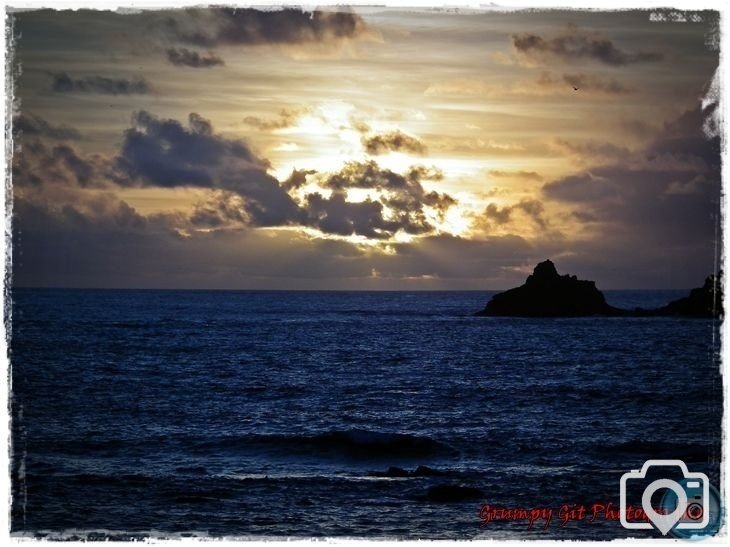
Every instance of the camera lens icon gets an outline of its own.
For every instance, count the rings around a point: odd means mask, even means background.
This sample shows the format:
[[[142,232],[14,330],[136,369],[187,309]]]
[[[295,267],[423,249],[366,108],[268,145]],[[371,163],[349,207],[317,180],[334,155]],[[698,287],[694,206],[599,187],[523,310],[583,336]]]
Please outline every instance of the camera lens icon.
[[[647,460],[641,470],[635,470],[623,475],[620,482],[620,519],[622,526],[628,529],[647,529],[656,528],[665,536],[671,531],[690,530],[699,531],[705,529],[710,522],[709,511],[705,509],[710,500],[710,487],[708,477],[702,472],[689,472],[685,463],[680,460]],[[634,482],[642,484],[651,468],[669,468],[676,473],[677,469],[682,473],[680,482],[666,478],[656,480],[645,487],[642,496],[642,508],[649,522],[634,518],[630,519],[627,509],[627,486]],[[651,504],[654,494],[664,489],[664,495],[658,509]]]
[[[703,516],[703,506],[697,503],[692,503],[688,505],[686,513],[688,519],[695,521],[701,520]]]

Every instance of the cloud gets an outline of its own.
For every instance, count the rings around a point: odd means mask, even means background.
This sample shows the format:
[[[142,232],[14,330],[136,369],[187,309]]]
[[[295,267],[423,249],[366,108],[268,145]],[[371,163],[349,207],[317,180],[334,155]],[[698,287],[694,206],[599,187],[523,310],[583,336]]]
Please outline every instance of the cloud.
[[[526,137],[515,140],[499,140],[458,135],[441,136],[432,134],[429,138],[429,149],[441,153],[470,156],[477,155],[484,157],[534,157],[538,155],[555,155],[554,151],[549,149],[544,140]]]
[[[288,202],[280,204],[285,213],[273,225],[296,225],[315,229],[325,234],[341,236],[359,236],[370,239],[387,240],[399,232],[417,235],[432,233],[436,230],[431,218],[441,218],[457,202],[451,196],[433,191],[425,191],[421,181],[440,179],[441,173],[422,167],[413,167],[403,175],[380,167],[373,161],[362,163],[354,162],[346,164],[340,171],[333,173],[320,173],[313,171],[293,171],[291,176],[278,187],[283,191],[299,189],[309,182],[314,182],[323,190],[303,194],[299,202],[292,206]],[[248,219],[240,212],[246,208],[240,199],[241,192],[231,191],[218,193],[208,202],[196,209],[192,219],[196,225],[214,228],[247,223]],[[361,201],[350,199],[348,191],[354,189],[373,191],[373,195]]]
[[[487,172],[491,176],[497,178],[510,178],[527,180],[538,181],[544,180],[542,176],[536,172],[532,171],[527,171],[519,170],[515,171],[495,170],[491,170]]]
[[[715,171],[720,169],[720,140],[716,135],[709,139],[706,133],[706,124],[712,120],[717,110],[715,105],[711,105],[706,109],[696,108],[685,112],[678,117],[665,123],[658,138],[648,145],[645,151],[646,160],[656,163],[661,162],[665,164],[670,162],[681,165],[690,165],[698,171]]]
[[[719,169],[719,141],[715,138],[708,138],[704,131],[705,124],[715,111],[713,105],[704,111],[698,106],[665,123],[657,129],[647,125],[643,130],[643,136],[654,135],[640,147],[633,149],[613,143],[593,140],[573,141],[562,139],[553,139],[549,146],[556,152],[574,157],[580,164],[611,165],[620,163],[632,169],[645,169],[654,171],[705,172]]]
[[[308,215],[307,224],[318,229],[324,233],[335,234],[343,236],[358,235],[373,239],[386,239],[399,229],[403,228],[411,232],[427,231],[427,227],[422,224],[417,226],[411,223],[399,223],[395,221],[387,221],[383,214],[383,206],[381,202],[368,199],[361,202],[349,202],[344,195],[337,193],[326,199],[319,193],[307,194],[305,205]]]
[[[485,275],[468,261],[441,264],[431,250],[460,254],[456,249],[479,250],[479,258],[470,262],[486,263],[493,269],[503,255],[516,254],[509,245],[519,239],[494,239],[483,247],[460,240],[425,235],[424,245],[396,243],[390,248],[325,239],[291,230],[260,231],[248,229],[249,219],[244,198],[234,192],[216,189],[190,213],[177,212],[143,215],[110,191],[93,192],[78,186],[45,186],[39,191],[26,194],[15,188],[13,235],[13,283],[17,286],[153,287],[288,288],[364,288],[391,288],[425,282],[425,287],[448,283],[428,271],[447,276]],[[301,224],[317,228],[327,234],[348,235],[356,233],[382,240],[385,231],[400,229],[406,221],[402,216],[390,218],[382,201],[347,202],[343,192],[333,192],[329,199],[311,192],[301,205],[308,215]],[[424,202],[434,199],[420,189],[419,179],[438,177],[434,171],[418,167],[404,176],[374,167],[352,165],[344,173],[314,174],[332,180],[332,188],[371,187],[408,190],[413,196],[424,192]],[[424,227],[415,216],[406,229],[420,232]],[[377,281],[370,277],[373,266],[383,274]]]
[[[720,182],[719,173],[715,176],[699,176],[695,171],[687,171],[634,169],[618,165],[597,168],[588,173],[559,179],[545,186],[544,193],[546,197],[574,206],[574,211],[586,215],[585,219],[599,224],[598,229],[603,232],[612,231],[612,237],[628,237],[626,244],[633,240],[640,240],[639,246],[659,246],[676,251],[684,246],[708,247],[714,242],[715,227],[720,211]]]
[[[439,180],[440,172],[421,167],[414,167],[402,175],[380,167],[374,162],[348,164],[337,173],[293,172],[289,179],[281,183],[267,172],[270,163],[260,157],[243,141],[228,139],[216,134],[208,121],[193,113],[189,118],[187,128],[176,120],[160,119],[144,111],[135,114],[133,128],[126,131],[118,162],[119,166],[129,177],[130,184],[161,187],[194,186],[216,190],[210,201],[198,207],[191,218],[196,226],[217,227],[238,224],[261,226],[301,225],[315,228],[325,233],[340,235],[353,235],[386,240],[399,231],[414,234],[428,233],[436,228],[427,220],[426,207],[442,215],[456,202],[449,195],[424,190],[422,180]],[[326,197],[316,192],[303,195],[299,203],[287,191],[304,186],[308,176],[313,176],[321,187],[332,191],[332,195]],[[379,193],[378,197],[360,202],[348,200],[347,189],[372,189]]]
[[[301,107],[294,107],[290,108],[282,108],[279,112],[279,116],[277,119],[267,120],[254,116],[248,116],[243,120],[246,124],[261,130],[267,131],[287,128],[296,125],[298,119],[311,111],[309,108]]]
[[[184,219],[176,218],[176,229],[183,231],[253,226],[300,226],[314,228],[324,233],[344,236],[353,235],[385,240],[402,231],[413,235],[435,232],[434,219],[441,219],[456,201],[446,194],[425,190],[422,181],[439,181],[442,177],[440,171],[420,166],[413,167],[403,174],[380,168],[375,162],[349,163],[333,174],[294,170],[288,179],[281,182],[268,173],[269,162],[257,154],[247,142],[218,135],[208,120],[195,113],[190,113],[186,125],[174,119],[159,118],[144,110],[133,114],[131,127],[125,131],[118,153],[110,156],[81,154],[67,145],[49,146],[39,141],[29,142],[14,158],[14,182],[19,187],[63,186],[68,188],[153,187],[163,188],[194,187],[209,190],[208,199],[201,203]],[[300,193],[296,199],[289,192],[296,192],[308,183],[308,176],[330,195],[319,192]],[[364,201],[350,198],[348,192],[354,189],[372,191],[373,195]]]
[[[398,173],[381,167],[374,161],[349,163],[336,172],[295,171],[283,182],[268,174],[269,164],[246,142],[221,136],[208,121],[193,112],[185,123],[142,112],[135,115],[116,155],[85,155],[65,143],[51,145],[31,138],[14,157],[13,183],[16,200],[14,235],[19,255],[14,274],[24,284],[293,288],[405,288],[409,286],[429,288],[509,286],[524,280],[520,269],[545,256],[558,257],[567,270],[606,282],[604,286],[690,285],[712,268],[715,222],[720,210],[719,139],[706,140],[702,128],[706,114],[696,109],[668,122],[647,146],[544,184],[540,198],[526,198],[512,203],[492,202],[484,208],[481,225],[470,240],[439,233],[438,220],[457,203],[451,195],[431,190],[443,177],[439,171],[420,166]],[[114,195],[115,185],[155,187],[194,186],[207,189],[206,197],[191,210],[144,216]],[[565,237],[551,229],[568,217],[579,237]],[[325,238],[330,236],[369,238],[369,246]],[[309,230],[253,230],[257,227],[303,227]],[[418,236],[409,243],[398,242],[398,232]],[[532,172],[496,172],[498,176],[527,176]]]
[[[21,135],[25,137],[31,136],[36,137],[44,137],[55,140],[82,140],[82,134],[75,128],[63,125],[54,125],[42,118],[33,114],[22,114],[13,119],[12,127],[14,136]]]
[[[579,161],[583,163],[599,160],[616,160],[628,158],[632,156],[632,151],[626,147],[607,142],[593,140],[575,141],[570,141],[560,138],[555,138],[550,143],[550,147],[555,151],[561,154],[573,156]]]
[[[506,227],[515,232],[524,231],[525,223],[529,223],[543,231],[549,227],[548,222],[544,215],[545,210],[543,205],[540,201],[533,199],[523,199],[516,203],[500,207],[494,203],[489,203],[480,216],[477,217],[473,228],[478,232],[492,234],[496,232],[495,228],[499,228],[502,233]]]
[[[168,62],[176,66],[184,66],[196,68],[208,68],[216,66],[221,66],[225,64],[221,58],[209,51],[207,55],[185,48],[171,48],[166,50],[166,54]]]
[[[251,225],[266,226],[287,224],[296,218],[298,209],[296,204],[275,178],[267,173],[269,162],[260,157],[243,141],[225,138],[215,133],[209,121],[194,112],[189,115],[187,127],[174,119],[160,119],[145,111],[135,113],[133,120],[134,126],[126,131],[117,162],[120,168],[128,174],[131,185],[171,187],[186,186],[225,190],[241,196],[242,209]]]
[[[495,87],[480,80],[467,78],[453,78],[445,81],[437,82],[430,84],[424,91],[424,96],[452,96],[456,95],[465,96],[489,96],[495,94]]]
[[[654,126],[640,119],[623,119],[618,122],[618,127],[632,137],[643,139],[653,138],[657,132],[657,128]]]
[[[208,228],[217,229],[225,227],[229,228],[237,226],[240,227],[246,226],[250,221],[245,212],[245,203],[240,196],[232,192],[222,191],[217,191],[204,202],[197,205],[188,220],[195,228]]]
[[[216,185],[216,178],[213,171],[226,163],[235,162],[242,164],[242,170],[252,169],[263,172],[268,166],[267,162],[257,157],[244,141],[229,140],[214,134],[211,124],[195,112],[189,115],[187,127],[172,119],[160,119],[145,111],[139,111],[133,117],[133,127],[125,131],[120,157],[122,165],[133,179],[159,186],[168,187],[188,185],[192,186],[211,187]]]
[[[301,170],[293,169],[291,175],[282,183],[284,187],[290,190],[297,189],[303,186],[307,183],[307,176],[312,175],[318,173],[314,170]]]
[[[587,92],[608,96],[621,96],[634,93],[635,89],[620,82],[613,78],[605,78],[595,75],[581,72],[567,73],[560,75],[554,75],[548,71],[543,71],[537,79],[510,82],[504,81],[488,82],[472,79],[455,79],[442,82],[433,83],[424,91],[424,95],[449,97],[458,96],[477,96],[494,98],[524,96],[531,97],[537,96],[558,95],[571,96],[572,99],[585,97]],[[577,96],[574,88],[584,93]]]
[[[570,62],[584,60],[590,60],[613,66],[622,66],[635,63],[644,63],[657,62],[663,60],[664,56],[659,52],[644,50],[630,52],[620,49],[608,38],[597,32],[589,32],[572,25],[560,34],[550,37],[545,37],[532,33],[517,33],[512,35],[512,42],[515,49],[518,54],[534,62],[542,62],[554,60]]]
[[[358,245],[342,240],[315,238],[295,230],[258,230],[236,229],[195,231],[183,237],[174,227],[179,220],[170,215],[141,215],[124,202],[106,194],[93,201],[69,194],[65,205],[15,199],[13,227],[13,286],[273,289],[480,289],[508,288],[524,282],[525,271],[546,257],[553,257],[561,269],[598,282],[602,288],[641,287],[692,287],[708,273],[707,250],[693,245],[671,254],[662,246],[644,247],[634,245],[638,242],[626,237],[578,242],[559,240],[529,240],[515,235],[491,236],[469,239],[442,234],[425,236],[408,243],[387,243],[387,247]],[[485,297],[475,292],[473,309],[483,306]]]
[[[219,136],[207,121],[192,114],[186,124],[138,113],[121,147],[140,133],[163,152],[160,160],[171,164],[193,143],[202,151],[198,162],[186,162],[181,169],[205,169],[210,195],[193,210],[145,216],[114,195],[109,182],[103,191],[86,189],[109,164],[65,145],[49,146],[31,140],[23,146],[23,155],[34,149],[37,168],[31,173],[44,181],[31,189],[14,181],[15,202],[13,230],[14,282],[18,285],[259,288],[505,288],[524,281],[523,269],[550,255],[568,271],[599,280],[604,287],[690,286],[712,269],[714,230],[713,214],[719,214],[719,140],[705,141],[700,112],[694,111],[664,125],[664,134],[624,163],[597,166],[545,184],[543,200],[526,199],[507,205],[489,204],[484,213],[485,229],[468,239],[437,233],[428,211],[448,211],[455,201],[449,195],[425,190],[423,182],[437,183],[441,173],[420,166],[398,174],[370,162],[348,164],[335,174],[296,170],[283,184],[265,174],[266,164],[247,144]],[[549,225],[547,202],[567,209],[581,228],[579,239],[561,238],[538,224]],[[119,184],[161,186],[169,169],[143,162],[128,148],[116,160],[136,158],[134,178]],[[315,237],[297,230],[250,230],[257,225],[307,227],[327,235],[368,237],[383,243],[367,246]],[[308,193],[295,203],[284,189],[300,190],[313,181],[324,190]],[[537,235],[521,237],[513,232],[525,222],[533,222]],[[347,198],[351,189],[371,190],[372,197],[359,202]],[[400,231],[420,236],[408,244],[388,238]],[[237,175],[255,169],[254,186]],[[661,167],[670,163],[685,167],[671,170]],[[62,184],[53,183],[53,177],[65,178]],[[646,158],[649,149],[656,159]]]
[[[543,191],[547,197],[561,201],[568,202],[582,202],[603,201],[609,199],[616,194],[616,187],[612,184],[605,184],[605,178],[600,173],[604,170],[600,170],[596,175],[590,172],[567,176],[548,183],[543,187]]]
[[[273,44],[287,45],[313,43],[334,43],[358,37],[366,33],[366,24],[359,15],[346,11],[307,11],[291,8],[272,10],[243,9],[223,7],[207,10],[184,10],[184,17],[175,17],[167,19],[167,28],[178,41],[204,47],[212,47],[224,45],[250,45]]]
[[[421,182],[425,180],[439,180],[442,176],[440,172],[422,167],[414,167],[402,175],[380,167],[374,161],[349,163],[339,172],[316,177],[317,183],[326,189],[333,190],[329,199],[318,193],[307,194],[304,206],[307,224],[324,232],[342,235],[358,235],[375,239],[388,239],[400,231],[415,235],[425,234],[435,231],[435,227],[428,218],[426,208],[432,209],[440,219],[457,201],[449,195],[425,190]],[[376,190],[377,197],[359,202],[347,201],[348,189]]]
[[[65,72],[61,72],[53,75],[53,80],[52,87],[53,91],[61,93],[93,93],[115,95],[147,94],[151,92],[150,85],[143,79],[138,79],[130,80],[121,78],[116,79],[99,76],[89,76],[75,79]]]
[[[68,206],[56,207],[22,199],[16,201],[13,229],[13,285],[22,286],[191,288],[364,289],[450,288],[454,286],[474,288],[508,286],[524,280],[522,273],[505,279],[513,267],[521,265],[533,255],[537,258],[545,254],[543,249],[535,249],[525,240],[514,236],[491,237],[475,241],[444,235],[427,236],[408,243],[394,243],[389,250],[375,246],[362,246],[343,241],[315,238],[297,231],[218,230],[193,232],[183,237],[171,225],[175,220],[161,215],[143,216],[123,201],[104,194],[93,201],[78,200]],[[475,295],[475,310],[483,305],[483,297]],[[373,268],[379,272],[378,278],[372,276]]]
[[[426,154],[427,148],[421,141],[414,137],[405,134],[399,131],[394,131],[385,134],[381,134],[362,138],[362,143],[367,153],[371,155],[378,155],[385,154],[389,152],[402,152],[420,155]]]
[[[707,251],[712,247],[720,211],[721,186],[719,138],[707,139],[702,132],[703,122],[707,114],[698,107],[665,124],[662,134],[641,150],[602,165],[589,167],[582,171],[550,182],[543,186],[543,194],[546,198],[570,207],[575,218],[585,222],[586,226],[594,225],[606,237],[626,237],[626,246],[662,246],[668,254],[685,252],[691,245]]]
[[[543,72],[535,83],[538,87],[546,89],[561,89],[571,94],[575,92],[593,92],[606,95],[625,95],[633,93],[634,89],[612,78],[605,79],[595,75],[583,73],[565,73],[559,78],[554,77],[548,72]]]
[[[122,184],[126,182],[125,174],[117,170],[113,163],[107,157],[98,154],[82,155],[73,147],[67,144],[49,145],[37,139],[24,142],[22,146],[14,151],[12,162],[13,187],[24,188],[31,188],[51,185],[60,186],[76,186],[86,188],[103,188],[115,184]]]
[[[575,88],[585,91],[596,91],[611,95],[623,95],[632,93],[633,89],[613,79],[602,79],[595,76],[582,73],[563,74],[563,81]]]

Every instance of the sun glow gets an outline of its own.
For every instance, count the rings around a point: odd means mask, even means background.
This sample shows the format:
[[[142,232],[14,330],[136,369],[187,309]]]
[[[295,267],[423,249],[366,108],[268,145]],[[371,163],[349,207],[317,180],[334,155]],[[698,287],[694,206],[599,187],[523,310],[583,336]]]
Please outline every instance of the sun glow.
[[[363,202],[369,200],[377,200],[380,196],[380,192],[373,189],[359,188],[349,188],[347,191],[347,201],[352,203],[356,203]]]
[[[496,196],[485,197],[486,186],[493,188],[495,181],[489,177],[490,170],[497,169],[506,172],[525,170],[523,166],[516,167],[514,159],[489,156],[461,157],[441,152],[436,155],[407,153],[396,150],[383,150],[378,155],[368,154],[363,142],[367,137],[396,131],[413,135],[423,134],[423,124],[430,123],[425,115],[397,120],[383,112],[375,113],[361,110],[346,101],[326,101],[308,109],[296,118],[290,126],[277,129],[271,132],[284,138],[270,150],[273,163],[272,174],[280,180],[286,180],[294,170],[312,170],[317,172],[307,176],[306,184],[289,192],[299,201],[306,200],[307,194],[318,193],[328,200],[332,195],[332,190],[321,186],[320,178],[339,171],[349,162],[376,161],[379,167],[403,175],[417,165],[440,171],[442,178],[421,180],[425,192],[436,192],[454,197],[457,203],[444,212],[424,207],[427,222],[433,227],[433,232],[467,237],[475,231],[475,220],[483,213],[486,199],[490,202],[498,201]],[[384,239],[357,235],[325,234],[309,228],[305,232],[313,236],[331,239],[345,240],[357,245],[382,246],[384,241],[409,243],[422,236],[407,233],[401,230]],[[387,200],[390,196],[381,189],[367,188],[346,188],[346,200],[350,203]],[[384,205],[382,212],[383,220],[398,219],[398,211]],[[498,180],[500,186],[522,184],[519,180]],[[507,147],[489,143],[498,150],[512,151]],[[420,131],[410,125],[420,123]]]
[[[443,220],[438,225],[439,229],[452,235],[461,236],[465,235],[469,233],[472,225],[472,221],[468,215],[466,215],[464,210],[458,207],[452,207],[444,216]]]
[[[291,142],[284,142],[282,143],[273,149],[276,151],[285,152],[295,152],[299,150],[299,146],[295,143]]]

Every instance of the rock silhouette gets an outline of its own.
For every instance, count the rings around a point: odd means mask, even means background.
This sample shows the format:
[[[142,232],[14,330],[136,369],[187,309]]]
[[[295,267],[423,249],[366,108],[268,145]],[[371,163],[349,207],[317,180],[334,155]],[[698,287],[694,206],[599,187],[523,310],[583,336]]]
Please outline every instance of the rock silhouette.
[[[593,281],[578,280],[576,276],[559,275],[552,261],[546,260],[535,267],[532,275],[528,277],[524,285],[495,295],[478,315],[497,316],[550,317],[570,317],[596,315],[616,315],[619,310],[608,305],[602,293],[596,287]]]
[[[693,289],[688,296],[671,302],[667,305],[655,311],[656,315],[667,316],[676,316],[710,318],[719,318],[723,316],[723,293],[720,272],[719,276],[711,275],[707,277],[702,287]]]
[[[445,472],[428,467],[429,466],[419,465],[411,474],[413,477],[419,477],[442,476],[446,474]]]
[[[494,295],[483,310],[475,315],[486,316],[542,317],[578,317],[598,315],[605,316],[669,316],[719,318],[723,315],[721,279],[719,275],[708,277],[703,287],[693,289],[687,297],[673,301],[660,308],[647,310],[643,309],[627,310],[610,306],[606,301],[602,292],[596,288],[594,281],[580,280],[575,276],[558,274],[552,261],[547,260],[538,264],[523,285]]]

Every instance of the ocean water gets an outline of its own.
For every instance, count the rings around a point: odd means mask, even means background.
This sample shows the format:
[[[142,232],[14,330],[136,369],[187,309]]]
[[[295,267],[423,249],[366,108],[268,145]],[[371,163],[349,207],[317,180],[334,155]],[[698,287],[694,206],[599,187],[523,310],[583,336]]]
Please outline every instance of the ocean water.
[[[526,538],[603,539],[654,534],[624,530],[616,520],[553,522],[546,529],[539,520],[531,530],[525,521],[482,521],[479,513],[484,504],[509,508],[560,507],[564,504],[619,503],[619,477],[651,458],[680,458],[719,487],[722,399],[717,321],[669,318],[528,319],[472,317],[489,300],[489,292],[277,292],[36,290],[19,289],[12,291],[11,367],[12,391],[12,532],[17,535],[93,538],[181,537],[337,536],[379,538]],[[609,303],[626,307],[660,305],[684,292],[607,292]],[[479,489],[470,499],[449,502],[427,495],[441,484]],[[426,465],[439,475],[384,477],[391,466],[411,472]]]

